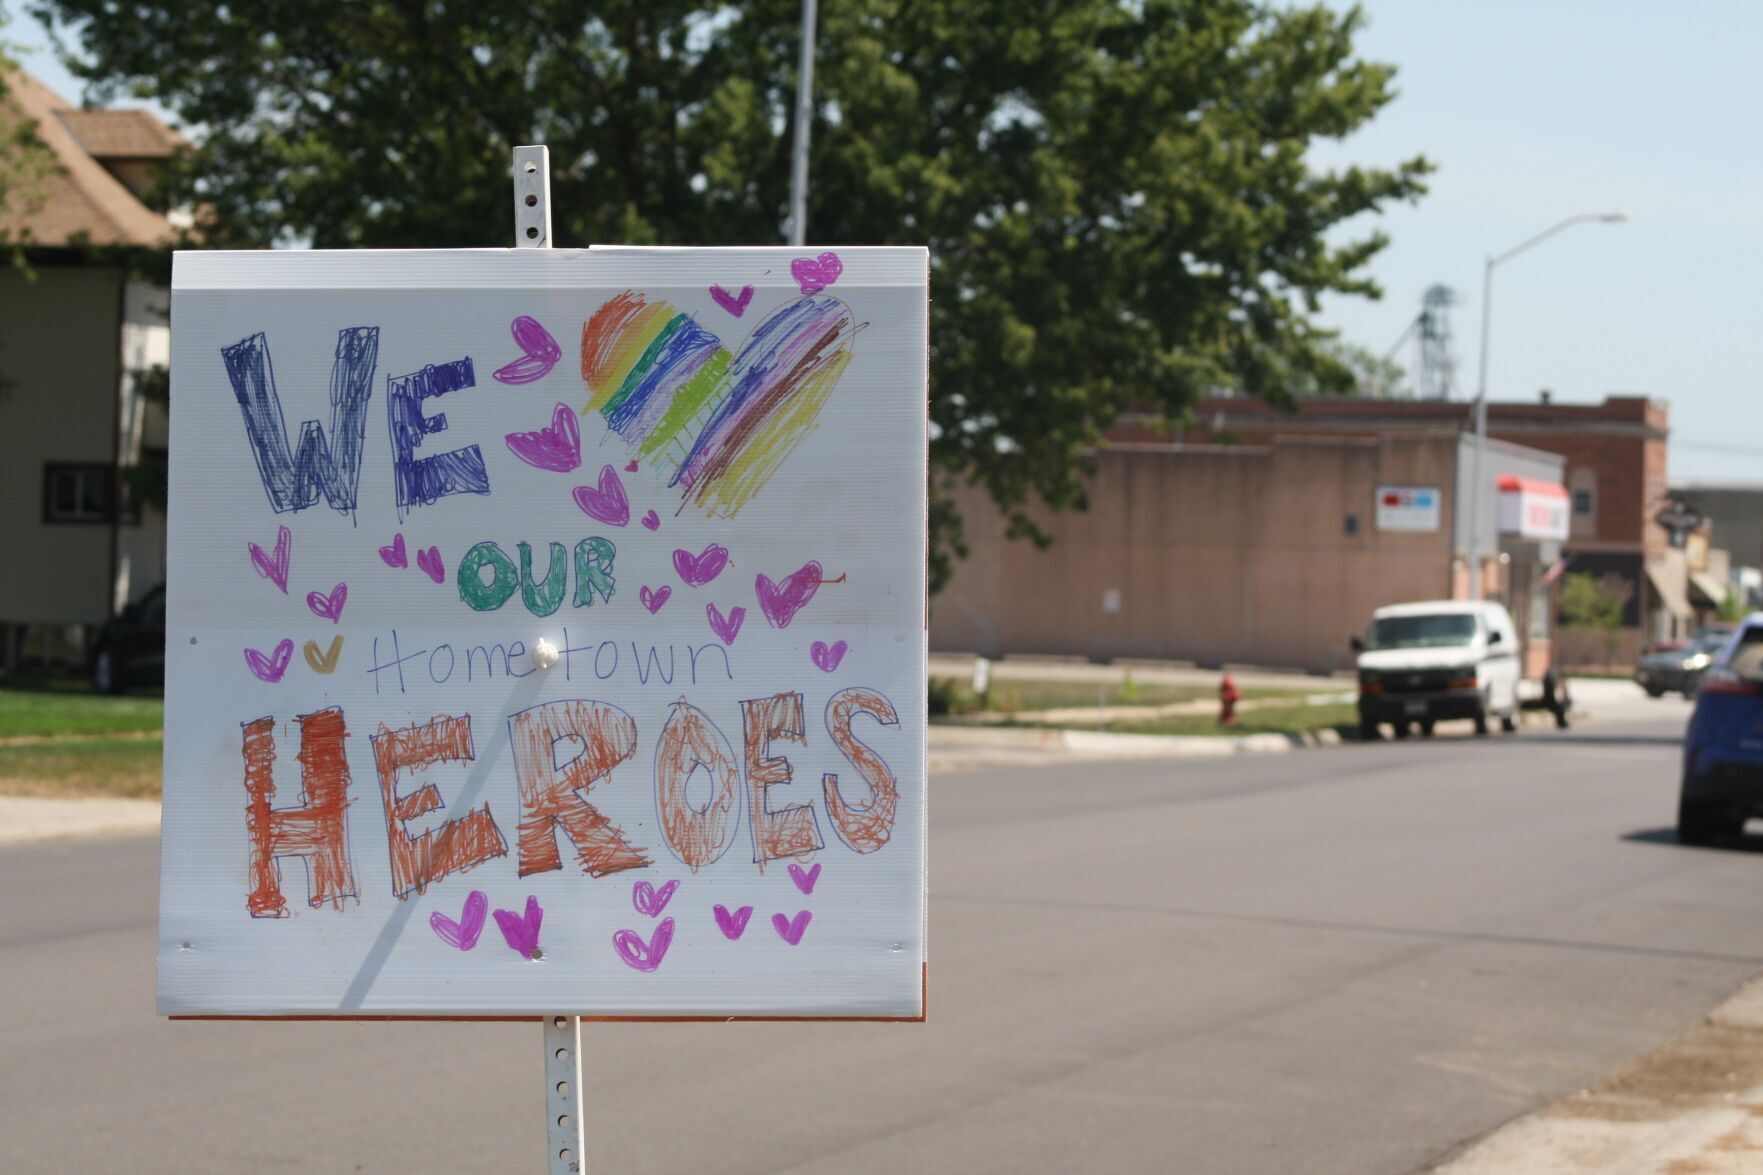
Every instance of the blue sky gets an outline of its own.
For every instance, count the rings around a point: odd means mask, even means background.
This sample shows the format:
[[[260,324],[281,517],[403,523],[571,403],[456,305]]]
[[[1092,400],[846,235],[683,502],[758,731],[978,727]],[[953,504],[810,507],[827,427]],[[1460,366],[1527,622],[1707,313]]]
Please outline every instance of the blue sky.
[[[1690,0],[1670,5],[1623,0],[1368,0],[1363,54],[1399,66],[1399,95],[1374,124],[1344,143],[1318,145],[1319,163],[1388,163],[1423,153],[1439,165],[1428,198],[1379,218],[1393,242],[1372,268],[1387,292],[1383,302],[1331,299],[1323,316],[1354,342],[1384,353],[1418,310],[1422,290],[1441,281],[1461,294],[1452,322],[1464,395],[1475,388],[1482,260],[1574,213],[1624,208],[1629,224],[1579,226],[1498,269],[1495,288],[1489,390],[1498,399],[1529,398],[1546,386],[1561,400],[1596,401],[1609,392],[1644,393],[1671,403],[1673,479],[1763,481],[1763,332],[1757,325],[1763,256],[1763,4],[1741,0]],[[21,54],[26,65],[71,99],[79,89],[46,52],[40,28],[21,16],[7,30],[12,39],[38,49]]]

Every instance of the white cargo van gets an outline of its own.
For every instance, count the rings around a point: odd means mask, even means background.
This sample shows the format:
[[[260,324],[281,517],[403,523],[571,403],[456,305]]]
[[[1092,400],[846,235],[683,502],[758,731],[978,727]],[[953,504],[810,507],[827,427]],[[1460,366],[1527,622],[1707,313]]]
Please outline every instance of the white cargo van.
[[[1487,733],[1489,720],[1497,717],[1505,731],[1516,731],[1521,702],[1519,696],[1520,667],[1518,641],[1512,619],[1504,606],[1494,602],[1445,600],[1395,605],[1377,609],[1365,637],[1353,640],[1358,656],[1360,726],[1363,738],[1378,738],[1381,723],[1390,725],[1398,738],[1407,736],[1413,726],[1429,736],[1438,720],[1469,719],[1478,735]]]

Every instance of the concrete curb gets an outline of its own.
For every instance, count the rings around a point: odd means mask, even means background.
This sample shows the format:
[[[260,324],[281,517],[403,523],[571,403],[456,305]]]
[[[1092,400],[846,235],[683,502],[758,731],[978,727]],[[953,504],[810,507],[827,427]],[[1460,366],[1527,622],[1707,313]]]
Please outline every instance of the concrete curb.
[[[1339,745],[1342,740],[1334,729],[1299,735],[1261,734],[1238,736],[1175,736],[1141,735],[1062,728],[1015,728],[931,726],[929,758],[931,771],[945,771],[1039,762],[1091,760],[1219,758],[1240,754],[1282,753],[1311,747]]]

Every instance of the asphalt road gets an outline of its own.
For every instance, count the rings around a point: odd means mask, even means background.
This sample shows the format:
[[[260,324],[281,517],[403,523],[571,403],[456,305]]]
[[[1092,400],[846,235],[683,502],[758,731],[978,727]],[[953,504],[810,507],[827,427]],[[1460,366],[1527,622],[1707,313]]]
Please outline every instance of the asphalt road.
[[[1360,746],[1220,761],[1069,765],[940,776],[933,785],[930,1022],[925,1025],[615,1025],[588,1029],[589,1171],[1117,1171],[1374,1173],[1416,1171],[1504,1121],[1671,1037],[1763,966],[1763,852],[1680,848],[1671,837],[1679,718],[1547,734]],[[152,1016],[155,842],[124,840],[0,851],[0,1170],[515,1172],[544,1170],[541,1039],[536,1024],[168,1024]]]

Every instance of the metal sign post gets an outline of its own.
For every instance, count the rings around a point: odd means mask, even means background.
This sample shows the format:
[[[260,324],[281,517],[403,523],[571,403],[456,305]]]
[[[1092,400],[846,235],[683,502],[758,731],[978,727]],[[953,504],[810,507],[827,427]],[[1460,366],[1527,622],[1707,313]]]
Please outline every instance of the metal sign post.
[[[556,1014],[544,1017],[543,1034],[549,1175],[576,1175],[583,1170],[584,1139],[582,1077],[580,1054],[581,1023],[578,1015]],[[541,145],[513,147],[513,188],[517,248],[550,248],[552,243],[552,222],[550,209],[548,147]]]

